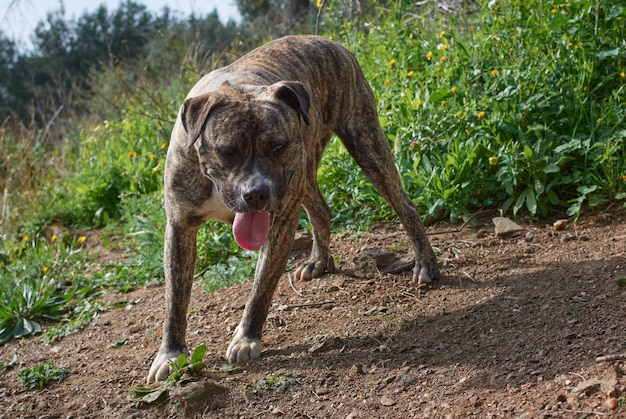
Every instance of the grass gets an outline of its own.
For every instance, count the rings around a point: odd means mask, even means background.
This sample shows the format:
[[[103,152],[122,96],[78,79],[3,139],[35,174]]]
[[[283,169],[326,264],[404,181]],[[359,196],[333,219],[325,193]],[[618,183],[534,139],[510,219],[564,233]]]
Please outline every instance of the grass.
[[[39,365],[32,367],[28,367],[21,369],[18,373],[18,378],[21,384],[31,389],[41,389],[47,385],[50,381],[61,381],[65,379],[70,371],[66,368],[55,366],[53,361],[49,361],[48,363]]]
[[[355,53],[378,99],[380,120],[392,146],[405,187],[425,217],[455,221],[486,208],[538,220],[555,212],[577,218],[587,209],[606,203],[622,203],[626,196],[626,11],[620,0],[509,1],[486,4],[475,14],[441,15],[426,6],[417,9],[413,2],[394,1],[368,15],[355,16],[342,2],[326,2],[321,27],[324,35],[343,43]],[[180,73],[160,85],[148,85],[139,72],[125,79],[114,68],[99,78],[101,85],[95,87],[116,110],[107,120],[78,126],[63,145],[49,141],[43,131],[0,128],[0,190],[2,194],[0,218],[0,331],[4,339],[40,333],[46,341],[81,329],[102,309],[94,299],[105,289],[130,290],[145,283],[162,281],[162,252],[165,217],[162,202],[162,178],[169,133],[182,99],[198,76],[195,66],[183,61]],[[332,140],[319,171],[321,188],[333,210],[333,227],[362,229],[375,220],[396,221],[393,213],[371,186],[337,139]],[[238,249],[228,226],[212,222],[198,232],[198,272],[201,286],[208,291],[253,278],[255,254]],[[107,250],[112,237],[122,237],[122,246],[134,255],[132,261],[102,265],[97,254]],[[80,242],[81,236],[69,235],[70,228],[99,229],[101,247],[94,249]],[[54,240],[45,232],[50,225],[60,225],[66,233]],[[115,84],[126,86],[122,93]]]

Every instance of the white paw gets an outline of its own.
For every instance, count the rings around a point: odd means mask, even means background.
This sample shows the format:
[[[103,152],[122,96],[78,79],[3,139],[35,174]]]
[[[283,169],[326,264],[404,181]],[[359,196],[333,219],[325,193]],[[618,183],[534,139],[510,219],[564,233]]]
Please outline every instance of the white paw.
[[[174,351],[163,353],[159,352],[153,362],[150,369],[149,374],[147,378],[147,383],[150,384],[154,382],[160,382],[166,380],[172,371],[169,361],[176,361],[179,355],[180,355],[184,352],[178,351]]]
[[[244,363],[250,360],[259,358],[261,353],[261,342],[257,339],[252,339],[245,337],[241,331],[240,327],[238,326],[234,337],[226,352],[226,357],[230,364],[240,363]]]

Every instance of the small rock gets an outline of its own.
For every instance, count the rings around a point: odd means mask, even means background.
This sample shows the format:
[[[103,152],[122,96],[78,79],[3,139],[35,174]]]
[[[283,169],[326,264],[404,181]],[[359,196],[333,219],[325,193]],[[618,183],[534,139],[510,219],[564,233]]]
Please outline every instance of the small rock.
[[[585,394],[587,397],[599,391],[600,389],[601,381],[596,378],[591,378],[593,379],[586,380],[578,384],[572,391],[572,393],[576,393]]]
[[[610,397],[612,398],[608,398],[605,403],[607,408],[611,410],[615,410],[618,406],[619,403],[617,398],[615,397]]]
[[[524,228],[517,224],[506,217],[496,217],[492,220],[495,226],[495,231],[496,237],[503,237],[511,235],[518,231],[522,230]]]
[[[384,406],[394,406],[396,403],[396,401],[390,397],[388,396],[383,396],[381,399],[381,404]]]
[[[557,231],[561,231],[565,229],[569,224],[569,220],[567,219],[562,219],[554,222],[553,227],[554,230]]]

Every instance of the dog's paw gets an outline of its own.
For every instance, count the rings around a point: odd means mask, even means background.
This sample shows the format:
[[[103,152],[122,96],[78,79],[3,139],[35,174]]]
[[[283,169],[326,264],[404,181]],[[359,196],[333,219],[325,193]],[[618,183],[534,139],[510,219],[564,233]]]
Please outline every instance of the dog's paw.
[[[413,281],[420,285],[426,285],[432,283],[434,280],[439,279],[440,275],[436,262],[434,263],[417,263],[414,269],[413,274]]]
[[[172,371],[169,361],[176,361],[179,356],[184,353],[181,351],[169,351],[171,352],[158,353],[151,366],[147,380],[147,384],[150,384],[154,382],[160,382],[166,380]]]
[[[244,336],[239,326],[235,335],[226,352],[226,357],[230,364],[240,363],[244,363],[250,360],[259,358],[261,353],[261,343],[259,339],[251,338]]]
[[[332,273],[335,269],[334,260],[331,255],[325,260],[310,260],[306,263],[302,265],[296,270],[295,275],[296,280],[302,280],[306,281],[323,276],[326,273]]]

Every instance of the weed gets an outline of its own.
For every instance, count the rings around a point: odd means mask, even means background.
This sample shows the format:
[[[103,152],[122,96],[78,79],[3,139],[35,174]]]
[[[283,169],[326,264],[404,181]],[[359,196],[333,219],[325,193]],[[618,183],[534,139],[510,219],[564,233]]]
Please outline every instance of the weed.
[[[283,392],[292,387],[294,383],[294,381],[298,378],[298,374],[284,373],[280,373],[282,374],[271,375],[261,378],[258,382],[255,390],[255,394],[257,394],[264,390],[271,390],[277,392]]]
[[[49,361],[48,363],[32,367],[27,367],[22,369],[18,372],[18,376],[20,383],[32,389],[38,388],[41,389],[51,381],[61,381],[65,379],[69,373],[69,369],[55,366],[53,361]]]
[[[41,332],[42,328],[37,321],[42,319],[53,320],[60,320],[64,317],[67,303],[73,296],[73,292],[61,295],[55,294],[57,290],[48,286],[44,286],[33,281],[27,281],[16,288],[22,292],[12,292],[6,289],[0,294],[0,343],[4,343],[13,337],[18,338]]]
[[[156,387],[134,386],[130,388],[128,398],[133,402],[137,404],[154,405],[163,403],[167,401],[169,397],[169,388],[176,385],[181,386],[190,380],[192,375],[199,373],[202,369],[206,368],[206,364],[202,360],[206,352],[206,345],[202,344],[195,348],[190,359],[184,354],[181,354],[175,362],[170,362],[172,372],[165,381],[161,383]]]

